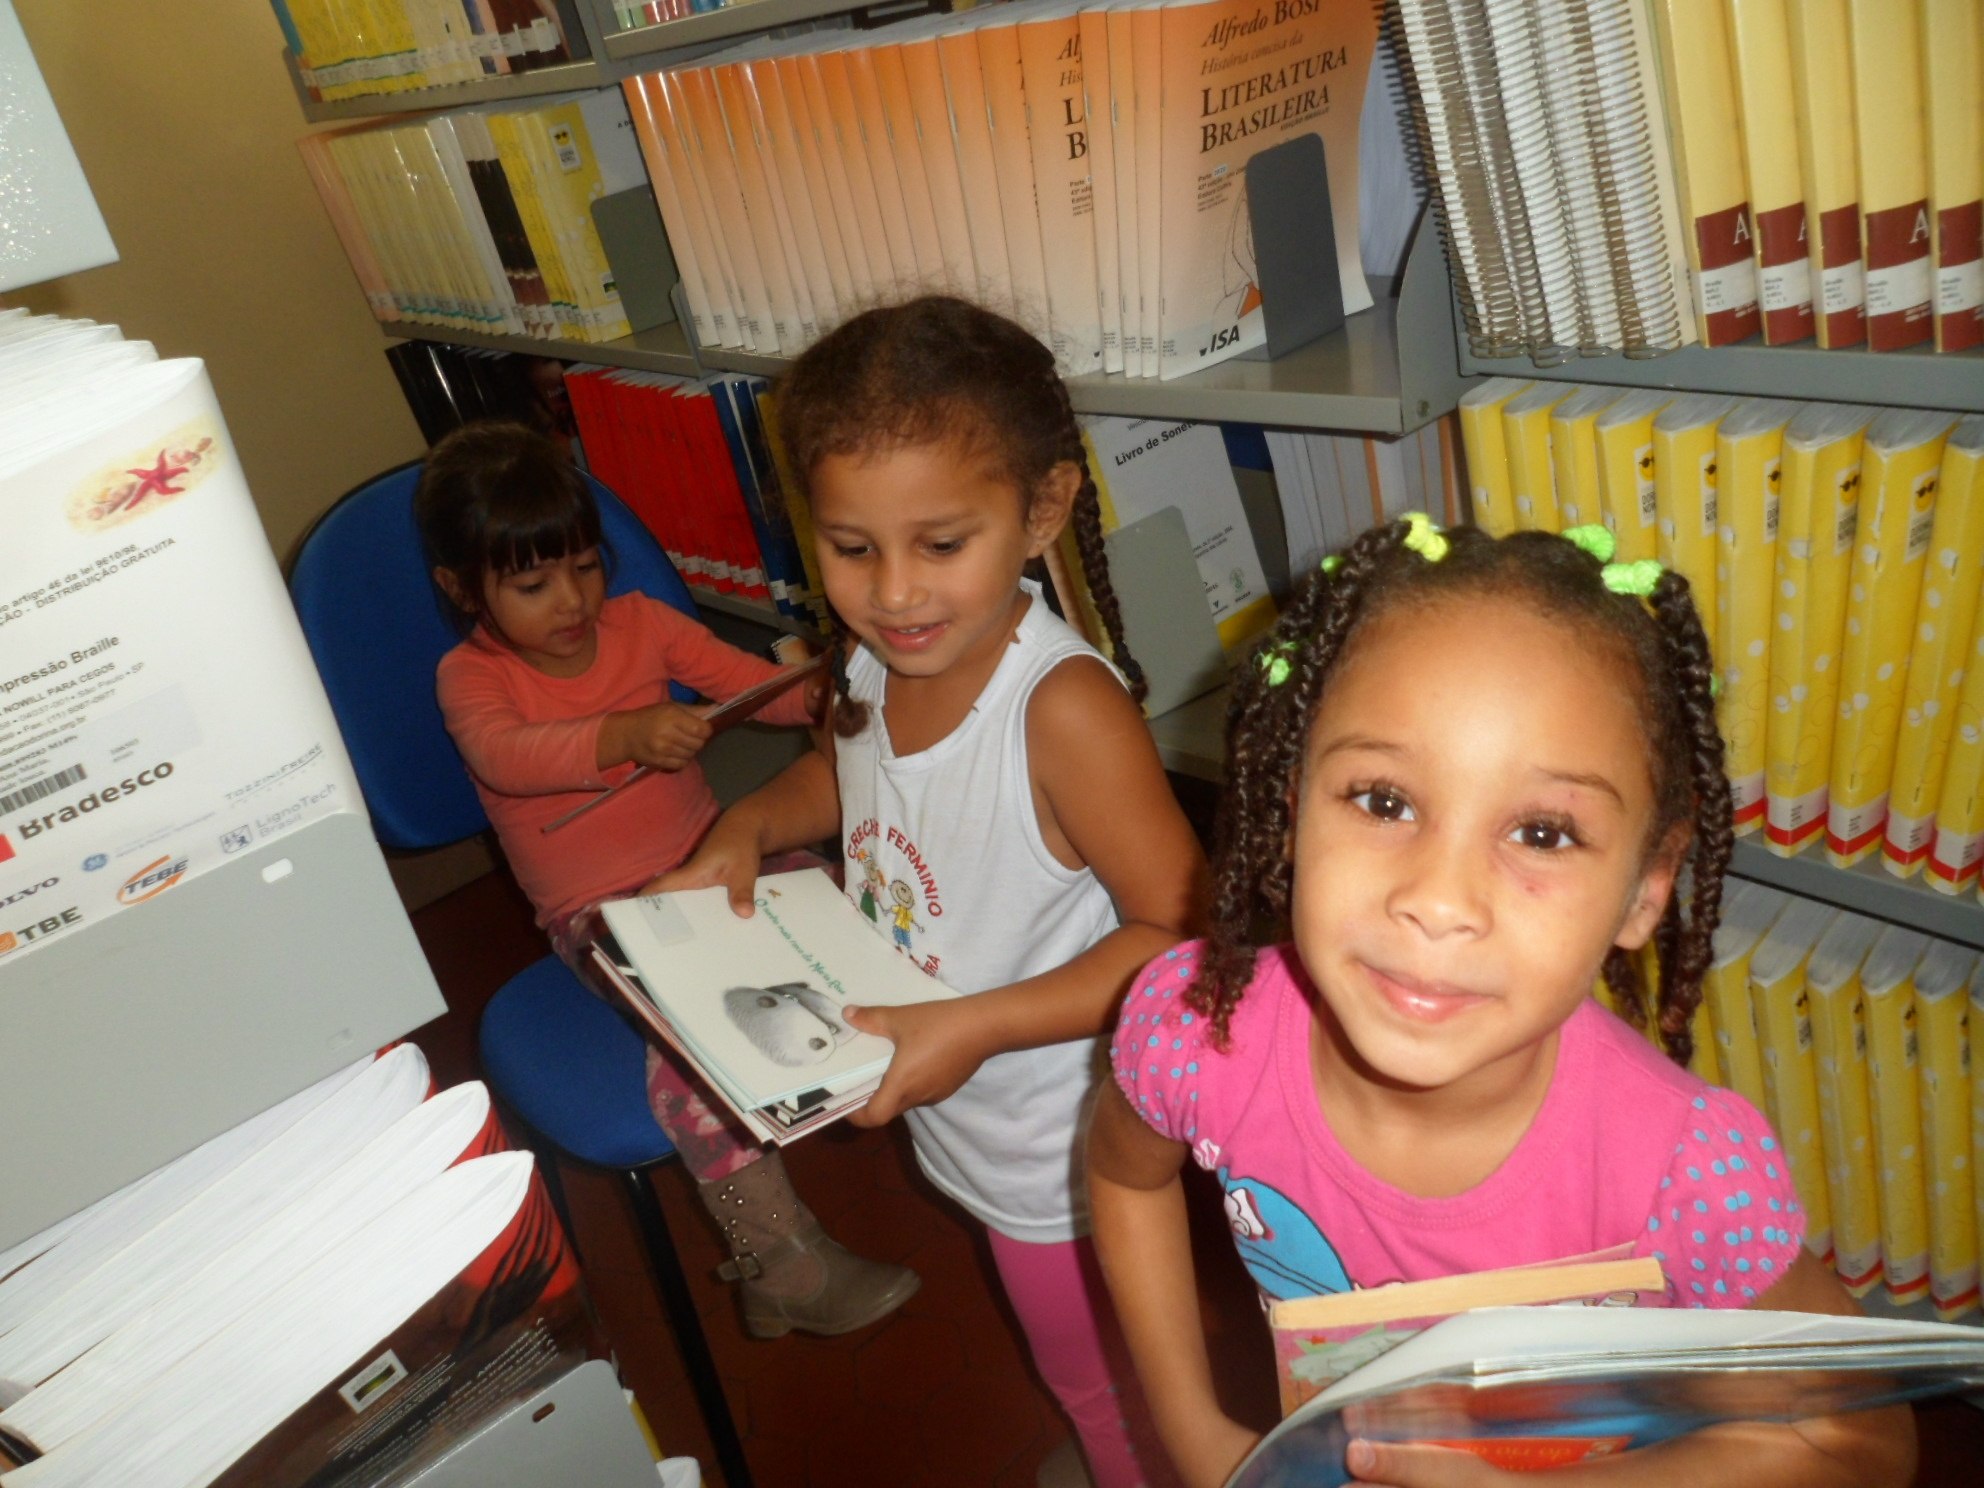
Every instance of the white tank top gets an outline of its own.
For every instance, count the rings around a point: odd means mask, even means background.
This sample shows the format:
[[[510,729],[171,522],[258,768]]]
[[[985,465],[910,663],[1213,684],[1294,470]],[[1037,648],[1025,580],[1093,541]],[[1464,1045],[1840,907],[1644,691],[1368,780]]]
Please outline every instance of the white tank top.
[[[1006,653],[963,723],[935,746],[907,757],[894,754],[881,716],[888,672],[865,648],[849,661],[850,695],[870,706],[870,724],[854,739],[836,739],[847,893],[882,933],[926,970],[963,994],[1007,985],[1064,964],[1114,930],[1119,922],[1110,896],[1090,869],[1070,870],[1055,859],[1042,838],[1033,806],[1025,720],[1032,692],[1049,671],[1073,656],[1101,656],[1047,608],[1036,585],[1024,583],[1032,601]],[[1095,1038],[995,1055],[949,1100],[907,1113],[920,1165],[931,1180],[989,1227],[1017,1240],[1036,1243],[1064,1241],[1087,1231],[1080,1163],[1083,1117],[1097,1073]]]

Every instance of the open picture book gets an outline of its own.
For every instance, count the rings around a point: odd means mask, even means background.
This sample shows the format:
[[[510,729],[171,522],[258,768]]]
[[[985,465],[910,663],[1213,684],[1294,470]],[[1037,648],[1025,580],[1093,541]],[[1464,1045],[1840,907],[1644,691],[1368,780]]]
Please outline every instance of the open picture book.
[[[1960,1392],[1984,1386],[1984,1330],[1956,1325],[1765,1311],[1582,1306],[1485,1307],[1438,1321],[1322,1390],[1265,1437],[1231,1477],[1227,1488],[1332,1488],[1352,1481],[1343,1460],[1353,1438],[1417,1442],[1466,1449],[1507,1471],[1557,1467],[1648,1446],[1729,1420],[1785,1421]]]
[[[601,908],[608,932],[594,948],[595,961],[642,1023],[692,1064],[745,1125],[764,1141],[782,1144],[856,1110],[875,1092],[893,1054],[891,1041],[853,1030],[840,1015],[845,1006],[895,1006],[958,996],[886,942],[820,868],[760,877],[752,918],[735,915],[722,888],[698,889],[610,902]]]

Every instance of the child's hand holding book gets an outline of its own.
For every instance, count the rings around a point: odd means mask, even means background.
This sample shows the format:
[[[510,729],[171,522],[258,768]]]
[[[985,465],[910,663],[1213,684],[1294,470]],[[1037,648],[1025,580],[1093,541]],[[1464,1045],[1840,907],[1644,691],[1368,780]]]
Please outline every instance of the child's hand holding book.
[[[639,709],[608,714],[602,722],[596,756],[602,770],[630,762],[651,769],[669,773],[681,770],[695,759],[715,732],[700,710],[668,701]]]
[[[940,1102],[956,1092],[1000,1046],[983,1015],[982,999],[967,999],[875,1008],[848,1006],[842,1011],[845,1021],[860,1032],[887,1038],[896,1048],[882,1082],[865,1107],[848,1118],[851,1125],[877,1128],[911,1108]]]

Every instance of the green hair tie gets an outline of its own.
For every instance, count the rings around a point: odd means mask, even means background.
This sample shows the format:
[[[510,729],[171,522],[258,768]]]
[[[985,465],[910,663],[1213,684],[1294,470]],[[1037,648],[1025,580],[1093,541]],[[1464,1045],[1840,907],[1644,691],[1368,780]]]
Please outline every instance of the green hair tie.
[[[1711,672],[1709,683],[1709,689],[1712,700],[1719,700],[1722,690],[1722,680],[1720,674]]]
[[[1340,555],[1331,554],[1322,559],[1320,566],[1321,572],[1328,576],[1332,576],[1342,567],[1343,559]]]
[[[1285,640],[1268,645],[1255,658],[1256,664],[1263,674],[1269,687],[1278,687],[1284,684],[1292,674],[1292,657],[1299,648],[1298,643],[1292,640]]]
[[[1567,541],[1598,560],[1602,564],[1611,564],[1617,549],[1617,539],[1610,529],[1601,524],[1587,524],[1567,529],[1560,535]]]
[[[1607,563],[1601,571],[1601,580],[1607,590],[1617,594],[1648,598],[1652,595],[1665,569],[1657,560],[1642,559],[1627,563]]]
[[[1425,512],[1415,511],[1404,513],[1401,519],[1407,524],[1408,531],[1404,539],[1404,546],[1420,555],[1431,564],[1441,561],[1450,552],[1450,543]]]

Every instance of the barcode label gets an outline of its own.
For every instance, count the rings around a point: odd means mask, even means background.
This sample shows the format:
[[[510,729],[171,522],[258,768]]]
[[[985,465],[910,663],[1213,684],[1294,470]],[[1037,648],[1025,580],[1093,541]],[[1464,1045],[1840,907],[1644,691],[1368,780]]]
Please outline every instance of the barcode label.
[[[1926,554],[1930,544],[1934,523],[1934,509],[1911,514],[1905,561],[1912,563],[1922,559]]]
[[[1764,518],[1764,543],[1773,545],[1778,538],[1780,511],[1780,460],[1772,459],[1766,464],[1763,514]]]
[[[1636,453],[1635,466],[1638,473],[1638,491],[1640,522],[1642,528],[1653,527],[1657,518],[1656,486],[1653,476],[1654,453],[1652,444],[1642,445]]]
[[[0,797],[0,812],[10,812],[82,782],[86,777],[85,766],[77,764]]]
[[[1699,467],[1699,489],[1701,513],[1701,535],[1707,539],[1715,536],[1718,519],[1718,475],[1715,453],[1709,452],[1701,457]]]
[[[1858,507],[1843,479],[1841,485],[1841,495],[1849,504],[1843,504],[1836,515],[1835,555],[1850,553],[1857,537],[1858,523]],[[1857,481],[1857,467],[1853,475]]]

